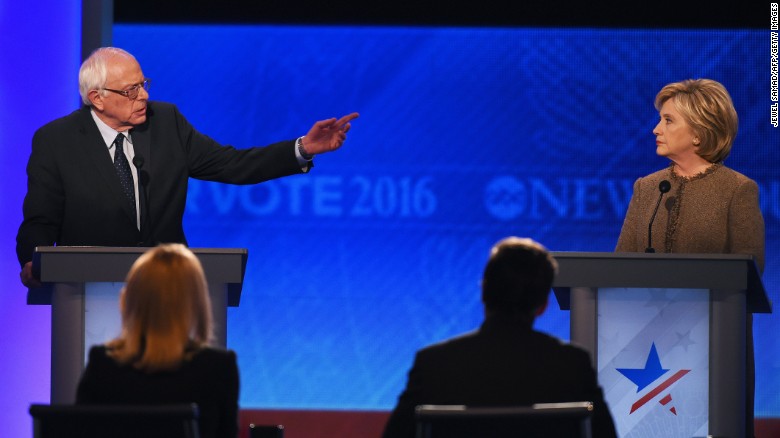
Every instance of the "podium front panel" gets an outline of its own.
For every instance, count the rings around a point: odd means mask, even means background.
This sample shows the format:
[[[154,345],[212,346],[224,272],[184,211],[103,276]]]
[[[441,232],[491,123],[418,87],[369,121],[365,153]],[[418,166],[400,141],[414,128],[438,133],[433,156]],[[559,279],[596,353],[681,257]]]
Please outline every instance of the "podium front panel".
[[[599,346],[597,356],[598,377],[614,419],[619,436],[663,436],[667,438],[701,436],[708,436],[710,312],[710,291],[702,289],[600,288],[598,292],[598,312],[597,321]]]
[[[119,302],[119,296],[124,283],[106,282],[92,282],[85,283],[84,308],[85,321],[84,332],[84,364],[86,365],[90,347],[101,344],[117,337],[121,330],[121,322]]]
[[[51,403],[71,403],[75,400],[76,386],[88,358],[90,346],[104,343],[120,334],[121,326],[119,295],[128,271],[137,258],[149,249],[140,247],[120,248],[98,247],[37,247],[33,257],[33,269],[46,287],[28,290],[28,305],[52,305],[52,338]],[[239,306],[247,255],[246,249],[201,248],[192,250],[201,262],[208,282],[211,301],[215,344],[225,347],[227,338],[227,306]]]

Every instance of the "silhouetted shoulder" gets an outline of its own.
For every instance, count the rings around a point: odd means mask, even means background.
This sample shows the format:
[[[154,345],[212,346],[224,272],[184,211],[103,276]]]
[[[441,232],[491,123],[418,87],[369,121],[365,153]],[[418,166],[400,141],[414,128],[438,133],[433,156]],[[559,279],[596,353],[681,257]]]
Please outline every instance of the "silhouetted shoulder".
[[[216,347],[206,347],[201,349],[192,357],[192,361],[206,361],[235,363],[237,358],[236,353],[232,350]]]

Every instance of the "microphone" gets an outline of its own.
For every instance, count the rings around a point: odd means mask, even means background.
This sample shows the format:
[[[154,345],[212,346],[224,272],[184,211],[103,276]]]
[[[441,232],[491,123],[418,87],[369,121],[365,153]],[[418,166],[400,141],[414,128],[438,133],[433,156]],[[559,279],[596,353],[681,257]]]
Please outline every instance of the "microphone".
[[[136,154],[132,161],[137,170],[140,185],[139,189],[139,193],[142,202],[141,219],[141,227],[142,242],[139,242],[139,246],[151,246],[145,242],[147,242],[148,238],[143,236],[149,234],[150,230],[149,217],[149,205],[147,189],[150,174],[142,169],[145,162],[143,155]]]
[[[652,226],[659,206],[664,194],[670,191],[671,185],[668,180],[664,180],[659,183],[659,190],[660,194],[653,213],[650,220],[648,227],[648,246],[645,251],[647,253],[653,253],[656,251],[652,246]]]

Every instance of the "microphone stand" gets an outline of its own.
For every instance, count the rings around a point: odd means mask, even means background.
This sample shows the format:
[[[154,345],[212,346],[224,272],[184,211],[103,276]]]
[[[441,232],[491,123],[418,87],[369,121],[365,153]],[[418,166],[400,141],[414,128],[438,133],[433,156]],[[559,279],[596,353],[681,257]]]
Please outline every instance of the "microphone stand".
[[[647,253],[655,253],[655,250],[652,246],[652,226],[662,199],[664,194],[668,192],[671,188],[671,184],[666,180],[664,180],[659,183],[659,188],[660,194],[655,207],[648,226],[648,245],[645,251]]]

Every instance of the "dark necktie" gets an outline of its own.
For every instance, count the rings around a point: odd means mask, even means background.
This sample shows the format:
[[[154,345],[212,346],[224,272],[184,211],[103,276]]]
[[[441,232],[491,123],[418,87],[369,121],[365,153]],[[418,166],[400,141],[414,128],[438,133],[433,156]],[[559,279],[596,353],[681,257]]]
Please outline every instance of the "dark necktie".
[[[121,184],[121,187],[125,195],[127,200],[130,204],[134,219],[136,216],[136,208],[134,183],[130,166],[123,150],[123,145],[124,135],[120,133],[116,138],[114,144],[115,148],[114,161],[114,165]]]

